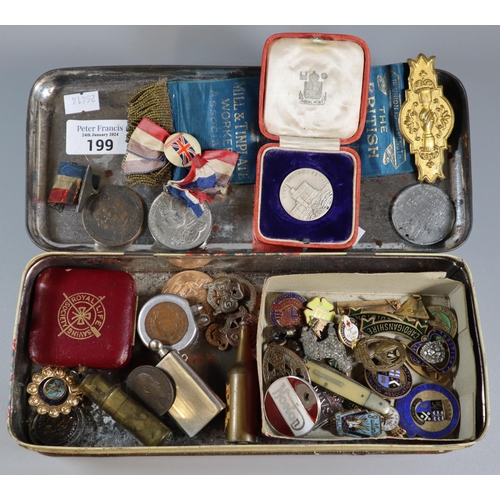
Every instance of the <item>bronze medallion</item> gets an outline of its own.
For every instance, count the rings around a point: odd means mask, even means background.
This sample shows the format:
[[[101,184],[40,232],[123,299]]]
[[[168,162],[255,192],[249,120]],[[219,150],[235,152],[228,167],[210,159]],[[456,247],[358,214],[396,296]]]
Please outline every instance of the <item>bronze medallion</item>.
[[[150,309],[147,314],[145,320],[145,325],[146,331],[151,338],[155,340],[159,340],[165,345],[174,345],[181,341],[188,329],[188,319],[184,310],[177,304],[169,302],[159,302]]]
[[[205,285],[213,282],[213,279],[207,274],[200,271],[190,270],[186,270],[175,274],[166,282],[162,290],[161,294],[172,294],[180,296],[186,299],[191,306],[201,303],[202,307],[200,314],[206,314],[210,316],[210,320],[213,320],[213,310],[207,300],[207,291]]]
[[[127,187],[112,185],[104,188],[97,194],[89,197],[82,213],[82,217],[84,228],[92,239],[98,243],[110,247],[122,246],[131,242],[139,236],[143,225],[144,213],[142,201],[134,191]]]

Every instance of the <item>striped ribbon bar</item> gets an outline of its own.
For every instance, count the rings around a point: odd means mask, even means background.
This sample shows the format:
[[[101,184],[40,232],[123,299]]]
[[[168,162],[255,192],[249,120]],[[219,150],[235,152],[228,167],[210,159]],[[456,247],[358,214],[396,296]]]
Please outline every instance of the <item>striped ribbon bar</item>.
[[[52,205],[57,205],[62,204],[73,205],[77,203],[80,190],[87,168],[87,167],[82,166],[67,162],[61,162],[56,179],[56,180],[49,194],[48,203]]]

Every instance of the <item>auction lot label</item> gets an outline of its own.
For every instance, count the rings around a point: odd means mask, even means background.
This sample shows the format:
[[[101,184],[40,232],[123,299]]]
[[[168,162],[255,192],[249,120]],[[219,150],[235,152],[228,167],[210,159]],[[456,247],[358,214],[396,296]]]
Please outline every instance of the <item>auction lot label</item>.
[[[126,154],[126,134],[127,120],[68,120],[66,126],[66,153],[70,155],[92,155],[115,154]]]

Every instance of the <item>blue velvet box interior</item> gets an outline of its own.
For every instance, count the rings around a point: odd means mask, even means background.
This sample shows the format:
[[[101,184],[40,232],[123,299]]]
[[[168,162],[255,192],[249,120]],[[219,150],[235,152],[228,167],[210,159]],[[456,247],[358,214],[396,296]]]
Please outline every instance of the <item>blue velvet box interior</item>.
[[[356,225],[357,187],[359,172],[354,155],[346,152],[311,152],[270,147],[264,151],[261,161],[260,196],[258,227],[260,235],[271,242],[287,244],[301,244],[340,245],[350,241],[357,229]],[[316,220],[305,221],[294,218],[286,211],[280,199],[280,189],[286,177],[294,171],[303,168],[309,168],[320,172],[326,176],[333,188],[333,201],[331,207],[323,216]]]

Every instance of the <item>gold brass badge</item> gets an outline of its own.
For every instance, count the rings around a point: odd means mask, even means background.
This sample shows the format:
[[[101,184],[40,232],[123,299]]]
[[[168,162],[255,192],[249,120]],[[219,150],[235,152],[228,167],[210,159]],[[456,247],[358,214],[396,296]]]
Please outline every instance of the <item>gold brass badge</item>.
[[[399,126],[402,134],[410,146],[410,152],[415,155],[415,161],[418,171],[418,180],[432,183],[439,179],[444,179],[443,168],[445,157],[445,152],[448,148],[447,140],[453,128],[454,122],[454,112],[449,102],[443,95],[443,87],[437,84],[437,75],[434,68],[434,56],[428,58],[421,53],[416,60],[409,59],[408,63],[410,67],[409,84],[409,89],[405,91],[406,99],[401,109],[399,117]]]

